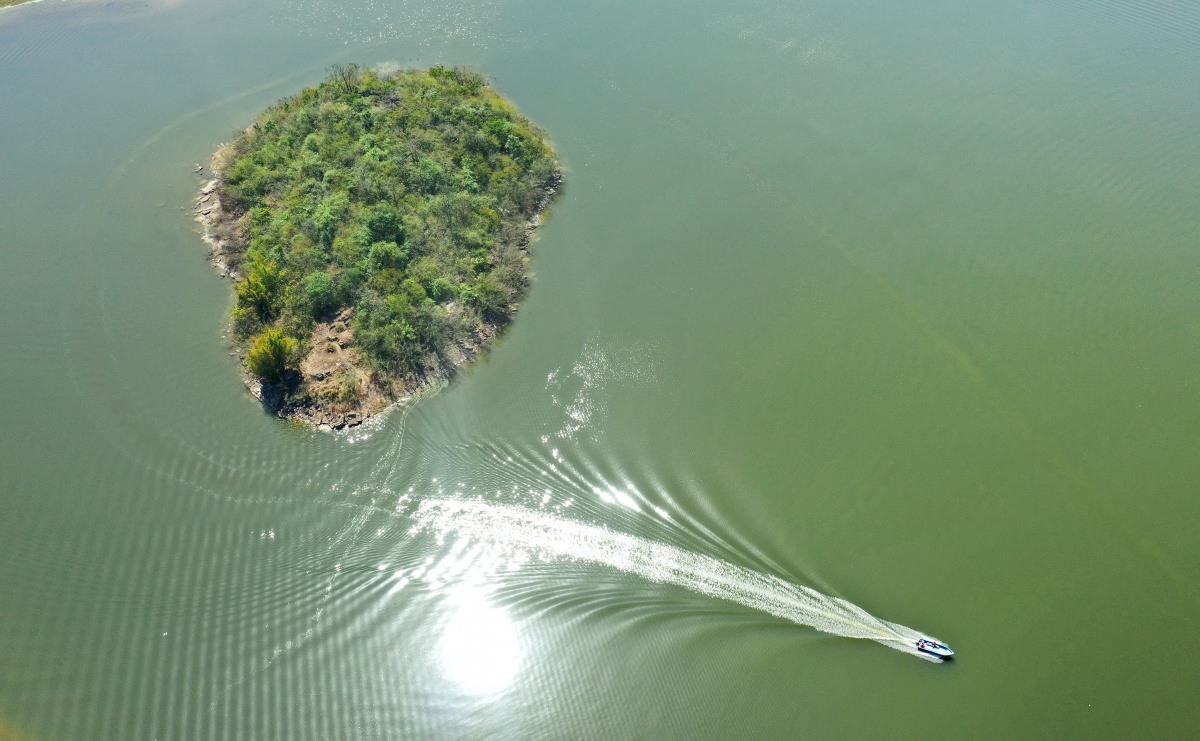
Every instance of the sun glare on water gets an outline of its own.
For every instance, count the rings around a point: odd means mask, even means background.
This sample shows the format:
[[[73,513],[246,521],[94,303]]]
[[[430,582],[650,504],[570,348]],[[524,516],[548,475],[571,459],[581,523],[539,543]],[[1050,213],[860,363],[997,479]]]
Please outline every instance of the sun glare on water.
[[[516,629],[505,610],[491,603],[485,591],[473,585],[465,585],[447,596],[450,615],[440,639],[440,657],[444,674],[464,690],[477,695],[496,694],[506,689],[513,681],[519,669],[521,656]]]

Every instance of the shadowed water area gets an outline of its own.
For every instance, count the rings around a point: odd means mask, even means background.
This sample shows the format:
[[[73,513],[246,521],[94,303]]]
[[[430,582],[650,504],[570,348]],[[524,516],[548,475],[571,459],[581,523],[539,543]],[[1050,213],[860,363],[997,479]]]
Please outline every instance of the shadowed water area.
[[[1200,540],[1198,215],[1200,211],[1200,9],[1183,2],[641,2],[229,0],[45,0],[0,12],[0,397],[0,740],[532,738],[1189,738],[1200,724]],[[335,436],[270,418],[243,388],[223,332],[233,293],[209,266],[188,207],[202,180],[191,169],[262,109],[343,63],[474,66],[552,138],[567,180],[534,246],[534,287],[502,341],[476,368],[366,427]],[[952,664],[914,660],[905,640],[932,634],[959,652]]]

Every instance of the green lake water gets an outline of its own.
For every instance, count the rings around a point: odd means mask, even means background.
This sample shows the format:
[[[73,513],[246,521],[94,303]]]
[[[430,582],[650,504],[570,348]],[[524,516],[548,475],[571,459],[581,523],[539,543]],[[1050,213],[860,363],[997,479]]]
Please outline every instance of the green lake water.
[[[199,739],[1194,738],[1200,723],[1200,222],[1200,8],[1180,0],[997,2],[398,0],[47,1],[0,11],[0,706],[2,741]],[[568,181],[535,245],[535,286],[491,356],[445,388],[351,434],[317,433],[267,416],[242,386],[223,334],[232,292],[208,264],[187,207],[201,180],[191,169],[258,111],[343,63],[476,66],[554,139]],[[941,666],[874,642],[831,635],[781,617],[808,604],[798,584],[951,644],[959,659]]]

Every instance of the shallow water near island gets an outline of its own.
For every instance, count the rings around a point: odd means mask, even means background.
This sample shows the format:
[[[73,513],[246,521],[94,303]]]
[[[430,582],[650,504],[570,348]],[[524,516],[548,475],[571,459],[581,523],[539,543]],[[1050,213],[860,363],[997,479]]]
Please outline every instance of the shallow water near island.
[[[0,377],[0,739],[816,738],[1186,738],[1200,721],[1198,516],[1200,295],[1196,292],[1200,11],[1183,3],[704,3],[403,2],[302,0],[256,3],[51,0],[0,12],[0,320],[9,331]],[[258,111],[340,63],[476,65],[555,141],[567,179],[534,248],[535,285],[503,339],[471,372],[362,428],[336,436],[271,419],[245,392],[222,334],[232,292],[209,267],[187,207],[202,178],[191,169]],[[950,643],[958,659],[937,665],[894,650],[907,627]]]

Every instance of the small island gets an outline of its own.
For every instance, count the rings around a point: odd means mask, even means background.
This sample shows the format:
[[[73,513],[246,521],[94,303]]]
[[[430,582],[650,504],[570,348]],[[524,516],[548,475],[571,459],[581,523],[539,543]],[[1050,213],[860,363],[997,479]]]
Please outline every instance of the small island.
[[[326,80],[272,106],[215,153],[195,208],[216,267],[234,282],[236,297],[230,329],[251,390],[273,413],[334,429],[356,425],[476,357],[512,317],[529,282],[527,271],[529,238],[562,180],[555,155],[544,135],[472,70],[436,66],[427,70],[380,71],[349,64],[332,66]]]

